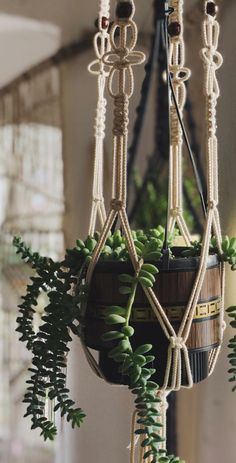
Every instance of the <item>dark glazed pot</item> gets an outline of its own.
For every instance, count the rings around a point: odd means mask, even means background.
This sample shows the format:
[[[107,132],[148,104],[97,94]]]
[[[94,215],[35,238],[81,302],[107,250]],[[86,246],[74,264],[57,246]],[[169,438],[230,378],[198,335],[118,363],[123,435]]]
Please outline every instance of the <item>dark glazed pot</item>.
[[[123,273],[134,273],[131,263],[115,262],[101,262],[96,267],[91,284],[88,303],[84,321],[84,339],[87,346],[100,352],[99,362],[105,376],[108,380],[118,384],[126,384],[128,378],[118,373],[117,364],[108,357],[108,353],[114,344],[101,341],[101,335],[112,328],[104,323],[104,308],[114,305],[126,306],[127,297],[119,293],[120,282],[117,277]],[[219,346],[219,322],[221,298],[221,273],[220,264],[216,255],[209,255],[207,269],[187,344],[194,383],[200,382],[208,376],[209,357],[213,349]],[[166,312],[171,323],[177,332],[191,293],[199,265],[199,257],[181,258],[181,247],[173,250],[177,258],[170,260],[168,269],[164,268],[162,262],[158,262],[159,273],[153,288],[155,293]],[[161,387],[163,383],[167,358],[168,342],[150,306],[143,289],[139,286],[136,296],[131,318],[131,325],[135,328],[135,333],[131,340],[134,349],[145,342],[153,345],[152,353],[157,357],[154,366],[157,371],[153,378]],[[182,374],[182,385],[186,384],[185,370]]]

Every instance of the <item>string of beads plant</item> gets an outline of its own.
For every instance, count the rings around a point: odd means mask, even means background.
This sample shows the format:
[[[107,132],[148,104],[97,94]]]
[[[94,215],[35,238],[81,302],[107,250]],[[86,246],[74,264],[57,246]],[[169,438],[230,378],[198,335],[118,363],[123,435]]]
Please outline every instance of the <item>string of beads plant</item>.
[[[81,336],[81,304],[87,300],[88,289],[84,283],[84,275],[99,237],[99,232],[92,237],[88,237],[85,241],[78,240],[75,248],[68,250],[64,260],[58,263],[31,251],[18,237],[13,240],[17,253],[31,266],[35,273],[27,287],[27,293],[19,307],[20,314],[17,320],[18,326],[17,330],[21,335],[20,339],[32,353],[32,365],[29,369],[31,376],[27,382],[28,386],[24,401],[28,406],[26,416],[30,415],[32,420],[32,428],[40,428],[44,439],[53,439],[56,434],[55,425],[44,416],[48,399],[54,403],[54,411],[58,411],[70,421],[73,427],[82,425],[85,415],[81,408],[74,408],[74,403],[69,396],[69,391],[66,387],[66,375],[63,371],[66,367],[66,360],[69,350],[68,344],[72,341],[71,333],[77,336]],[[120,371],[128,377],[131,390],[137,397],[136,402],[140,425],[150,427],[137,429],[137,433],[144,434],[143,429],[148,436],[144,441],[153,444],[153,452],[162,438],[152,429],[160,426],[156,419],[159,415],[157,409],[151,405],[160,402],[157,395],[158,385],[150,380],[155,370],[147,366],[154,361],[150,345],[142,345],[133,352],[131,340],[135,330],[129,323],[133,303],[138,284],[142,283],[145,287],[152,287],[159,269],[154,265],[143,261],[160,261],[164,242],[164,231],[161,226],[146,233],[141,230],[133,232],[136,248],[143,262],[137,275],[124,274],[119,277],[121,283],[120,292],[128,297],[126,307],[111,306],[107,311],[106,324],[119,326],[119,330],[108,331],[102,338],[107,341],[118,341],[118,345],[111,350],[109,354],[120,366]],[[108,238],[101,257],[103,261],[129,261],[129,256],[125,240],[120,231],[118,230]],[[234,266],[236,257],[236,239],[226,237],[221,245],[225,252],[220,258]],[[37,310],[38,298],[43,292],[47,295],[41,324],[38,331],[35,330],[34,317]],[[186,252],[193,256],[200,255],[200,242],[197,246],[195,242]],[[232,367],[235,367],[235,339],[231,339],[229,346],[234,351],[230,356]],[[235,329],[236,308],[229,308],[229,315],[234,319],[231,323]],[[169,246],[173,241],[173,237],[169,237]],[[212,243],[212,252],[215,252],[213,238]],[[74,291],[75,286],[80,291]],[[230,373],[236,373],[235,368]]]
[[[33,428],[39,428],[44,439],[52,439],[57,432],[54,423],[47,415],[48,403],[74,426],[80,426],[86,414],[70,399],[64,371],[72,333],[79,336],[89,363],[96,374],[109,382],[109,378],[104,375],[101,364],[93,356],[89,349],[91,345],[86,340],[86,316],[90,316],[88,324],[95,326],[93,336],[98,343],[103,342],[108,346],[105,353],[116,366],[113,372],[122,374],[119,384],[123,384],[123,376],[127,376],[127,384],[135,396],[134,432],[139,436],[140,452],[139,462],[156,463],[185,463],[179,457],[169,456],[165,446],[165,412],[161,411],[169,392],[184,387],[189,387],[213,373],[222,343],[224,327],[224,296],[225,262],[229,262],[233,268],[236,264],[235,240],[222,239],[218,208],[217,136],[216,109],[219,93],[216,72],[222,63],[222,58],[218,50],[219,25],[215,13],[208,9],[211,2],[205,1],[203,28],[203,48],[201,52],[205,74],[205,92],[207,112],[207,146],[206,159],[208,167],[207,186],[208,190],[203,237],[201,243],[191,245],[191,237],[183,215],[181,159],[184,129],[182,119],[186,91],[184,82],[191,75],[184,65],[183,15],[183,0],[170,0],[163,18],[166,36],[166,46],[168,57],[167,74],[172,91],[170,95],[170,149],[169,202],[167,232],[160,228],[144,231],[132,232],[127,215],[127,157],[129,114],[129,102],[134,90],[133,67],[142,64],[145,59],[144,54],[136,49],[138,31],[134,19],[135,9],[133,0],[118,0],[115,18],[107,37],[108,22],[100,37],[109,40],[108,47],[98,54],[99,69],[106,74],[108,92],[114,103],[112,191],[107,215],[103,203],[101,175],[104,131],[96,131],[96,139],[93,202],[90,225],[92,234],[84,241],[78,240],[75,248],[67,251],[65,259],[58,263],[33,253],[17,237],[14,242],[18,253],[31,264],[35,272],[20,308],[21,314],[18,318],[18,330],[33,355],[31,374],[25,400],[28,405],[26,415],[30,415]],[[120,273],[117,293],[112,301],[119,295],[123,296],[122,304],[102,304],[102,316],[91,298],[92,289],[101,264],[111,264],[113,269],[112,276],[122,263],[129,264],[130,271]],[[144,315],[148,322],[154,317],[154,342],[137,344],[138,321],[134,321],[137,295],[141,294]],[[174,262],[177,268],[173,285],[177,289],[172,305],[161,296],[159,283],[163,277],[168,297],[172,292],[168,286],[172,273],[169,268]],[[179,282],[183,264],[189,265],[190,283],[186,290],[183,308],[177,305],[182,288]],[[33,326],[38,297],[45,293],[44,312],[39,330]],[[176,226],[185,242],[184,254],[178,258],[173,243]],[[155,380],[158,374],[157,360],[153,350],[163,349],[161,361],[164,367],[162,383]],[[201,296],[209,286],[207,277],[212,278],[212,289],[204,306],[206,314],[201,311]],[[104,81],[102,81],[99,96],[105,118]],[[97,215],[102,225],[101,233],[93,233]],[[135,461],[134,441],[132,441],[130,463]],[[215,342],[209,347],[207,342],[212,333]],[[118,224],[121,230],[110,233]],[[109,288],[107,284],[104,292],[106,297]],[[104,28],[100,16],[100,29]],[[203,362],[205,367],[204,372],[200,367]],[[106,2],[106,8],[109,15],[109,6]],[[198,257],[192,259],[191,253]]]

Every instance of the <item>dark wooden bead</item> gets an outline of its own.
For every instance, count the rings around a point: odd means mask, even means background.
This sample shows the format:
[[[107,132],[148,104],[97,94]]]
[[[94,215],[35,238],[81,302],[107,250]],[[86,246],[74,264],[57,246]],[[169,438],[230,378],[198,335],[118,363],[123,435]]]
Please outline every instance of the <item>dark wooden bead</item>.
[[[216,2],[208,2],[206,6],[206,10],[207,14],[212,16],[215,17],[217,15],[218,11],[218,6],[214,3]]]
[[[131,17],[133,12],[133,6],[131,2],[129,1],[122,1],[117,4],[116,12],[116,16],[121,19],[126,19]]]
[[[101,25],[102,29],[108,29],[109,25],[109,19],[103,16],[101,19]],[[100,28],[99,19],[100,18],[97,18],[94,23],[95,27],[98,29]]]
[[[101,20],[101,25],[102,29],[108,29],[109,25],[109,19],[107,17],[103,16]]]
[[[168,27],[168,30],[169,34],[171,37],[178,36],[181,34],[181,27],[180,23],[176,22],[171,22]]]

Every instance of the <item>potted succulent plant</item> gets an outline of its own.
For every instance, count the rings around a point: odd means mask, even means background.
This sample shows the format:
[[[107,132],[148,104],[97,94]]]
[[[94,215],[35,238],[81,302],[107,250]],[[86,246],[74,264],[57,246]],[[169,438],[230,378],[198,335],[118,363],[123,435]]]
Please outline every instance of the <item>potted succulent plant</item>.
[[[14,244],[21,257],[32,266],[34,273],[21,304],[17,331],[21,333],[21,339],[32,353],[32,367],[29,368],[30,375],[24,401],[27,405],[26,416],[31,416],[32,428],[40,428],[43,439],[53,439],[57,432],[54,424],[45,415],[46,400],[52,401],[54,411],[57,411],[75,426],[80,426],[86,415],[69,397],[69,391],[66,386],[66,358],[73,335],[81,337],[87,345],[100,351],[100,366],[106,378],[116,383],[126,383],[135,396],[139,426],[135,433],[145,436],[143,447],[148,445],[154,461],[182,461],[168,456],[160,448],[161,441],[158,405],[160,401],[157,392],[162,381],[167,349],[159,323],[150,316],[150,308],[142,293],[141,286],[154,287],[159,294],[163,290],[163,298],[180,297],[181,303],[189,294],[189,282],[194,276],[198,263],[201,247],[201,243],[193,243],[192,247],[176,249],[171,246],[173,238],[169,237],[171,253],[168,270],[164,267],[163,250],[164,229],[159,227],[146,233],[140,230],[133,233],[136,248],[143,262],[138,275],[133,274],[125,240],[119,229],[110,235],[103,250],[102,255],[90,287],[86,285],[84,278],[93,251],[99,238],[98,232],[84,241],[78,240],[75,249],[67,250],[65,258],[62,262],[55,262],[50,258],[40,257],[38,253],[34,253],[18,238],[14,238]],[[208,375],[205,353],[209,353],[210,338],[215,348],[218,342],[217,331],[217,310],[210,316],[199,308],[197,326],[205,325],[209,338],[204,346],[193,344],[203,337],[194,329],[189,347],[193,375],[196,382]],[[223,255],[217,254],[213,238],[209,260],[209,267],[205,292],[207,301],[201,300],[201,305],[205,306],[220,297],[219,275],[218,275],[220,262],[227,261],[235,270],[236,256],[236,240],[226,237],[223,242]],[[37,299],[43,291],[47,297],[41,324],[37,332],[34,327],[34,315],[37,309]],[[166,309],[173,324],[178,324],[183,313],[181,305],[172,307],[172,299]],[[235,380],[235,338],[229,344],[233,350],[230,356],[232,366],[233,380]],[[179,280],[178,292],[171,282],[172,275]],[[230,307],[230,315],[235,326],[236,309]],[[196,351],[204,360],[198,364],[194,357]],[[210,320],[214,320],[213,326],[209,326]]]
[[[182,119],[185,91],[184,83],[191,73],[184,67],[183,14],[182,1],[170,1],[170,8],[163,2],[164,8],[160,31],[167,56],[166,74],[170,89],[167,97],[170,107],[170,167],[167,230],[160,227],[146,231],[131,231],[126,209],[128,124],[129,102],[134,88],[133,67],[142,63],[145,58],[143,53],[136,50],[137,28],[133,18],[135,9],[133,0],[118,0],[116,18],[108,33],[109,20],[101,14],[99,20],[100,31],[95,40],[95,47],[99,65],[99,102],[97,114],[93,207],[91,218],[91,230],[95,229],[97,212],[101,220],[101,234],[91,232],[85,241],[78,240],[75,248],[67,251],[64,261],[58,263],[31,251],[18,237],[14,241],[17,251],[35,270],[21,304],[17,330],[33,355],[25,401],[27,405],[26,416],[31,416],[32,428],[40,428],[44,439],[53,439],[56,434],[56,427],[45,414],[47,400],[51,401],[53,410],[58,411],[74,426],[80,426],[86,415],[70,398],[66,382],[66,358],[73,335],[79,336],[92,366],[100,376],[116,384],[126,384],[134,395],[137,416],[135,433],[140,436],[142,459],[157,463],[184,463],[180,458],[167,454],[163,441],[165,441],[161,411],[163,391],[176,390],[185,385],[189,386],[206,378],[213,370],[222,341],[223,329],[223,296],[224,262],[229,262],[234,270],[236,266],[236,239],[226,237],[222,242],[218,210],[216,108],[218,98],[216,72],[222,63],[221,56],[217,51],[218,37],[217,10],[206,1],[204,27],[204,47],[201,53],[205,68],[207,119],[207,161],[208,165],[207,202],[201,194],[205,216],[203,241],[192,243],[183,214],[181,193],[182,177],[181,170],[182,134],[186,140],[194,168],[195,164]],[[104,78],[108,78],[108,90],[114,102],[113,147],[113,184],[110,205],[107,216],[103,203],[101,170],[102,146],[104,135]],[[34,327],[34,318],[38,297],[43,292],[46,296],[42,323],[37,331]],[[236,338],[230,341],[231,380],[236,381]],[[186,245],[182,248],[174,246],[176,230],[180,231]],[[99,365],[94,360],[88,348],[99,350]],[[231,306],[228,313],[233,317],[232,326],[236,326],[236,308]],[[121,227],[111,233],[117,217]],[[217,65],[212,67],[216,55]],[[93,62],[89,69],[94,73]]]

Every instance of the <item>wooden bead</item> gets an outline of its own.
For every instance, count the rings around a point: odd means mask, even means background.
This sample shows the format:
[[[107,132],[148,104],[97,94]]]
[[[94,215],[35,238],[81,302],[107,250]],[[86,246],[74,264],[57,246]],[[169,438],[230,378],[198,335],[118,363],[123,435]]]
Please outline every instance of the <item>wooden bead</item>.
[[[168,32],[171,37],[178,36],[180,35],[181,31],[181,27],[180,23],[176,22],[171,22],[168,27]]]
[[[101,19],[101,25],[102,29],[108,29],[109,25],[109,19],[107,17],[103,16]]]
[[[101,24],[101,28],[106,30],[107,28],[108,30],[109,24],[109,19],[103,16],[101,19],[101,23],[99,23],[99,18],[96,19],[94,23],[95,27],[98,29],[100,28],[100,24]]]
[[[217,15],[218,11],[218,6],[214,3],[216,2],[208,2],[206,6],[206,11],[208,15],[215,17]]]
[[[133,6],[131,2],[129,1],[121,1],[123,2],[119,2],[116,9],[116,16],[121,19],[126,19],[131,17],[133,13]]]

